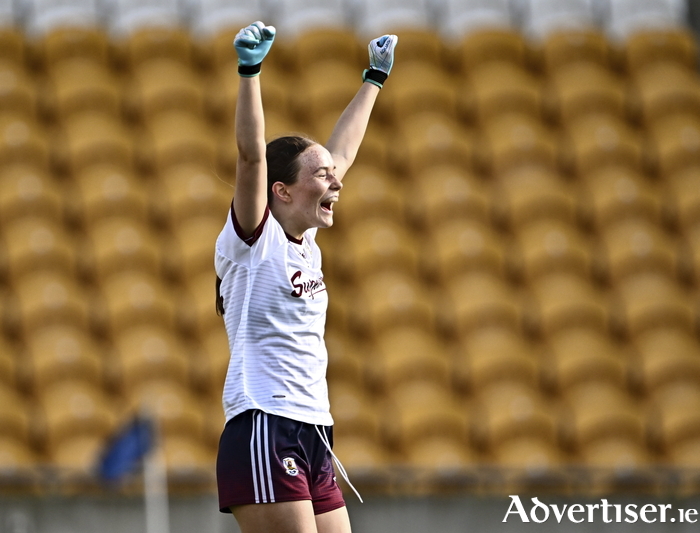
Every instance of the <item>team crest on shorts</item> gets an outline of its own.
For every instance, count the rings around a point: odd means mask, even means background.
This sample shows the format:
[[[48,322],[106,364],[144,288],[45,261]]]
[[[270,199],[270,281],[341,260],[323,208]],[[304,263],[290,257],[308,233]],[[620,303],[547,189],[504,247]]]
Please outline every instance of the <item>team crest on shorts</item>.
[[[297,476],[299,472],[294,459],[290,457],[286,457],[281,460],[285,468],[287,475],[293,476]]]

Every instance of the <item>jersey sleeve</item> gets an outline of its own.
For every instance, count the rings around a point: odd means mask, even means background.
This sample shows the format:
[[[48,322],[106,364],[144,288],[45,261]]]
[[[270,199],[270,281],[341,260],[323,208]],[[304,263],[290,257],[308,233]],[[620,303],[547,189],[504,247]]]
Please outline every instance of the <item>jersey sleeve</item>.
[[[225,272],[226,266],[233,262],[249,268],[264,259],[276,245],[284,242],[284,234],[279,223],[270,215],[269,207],[265,210],[262,221],[250,236],[245,236],[236,218],[232,203],[223,229],[217,239],[216,245],[215,268],[220,278]]]

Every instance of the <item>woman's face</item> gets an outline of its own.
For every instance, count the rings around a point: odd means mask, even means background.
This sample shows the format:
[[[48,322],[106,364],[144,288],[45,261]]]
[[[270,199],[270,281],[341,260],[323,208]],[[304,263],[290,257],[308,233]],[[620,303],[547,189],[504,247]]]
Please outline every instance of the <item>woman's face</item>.
[[[313,227],[323,228],[333,226],[333,205],[338,199],[342,183],[335,177],[335,166],[331,155],[326,148],[318,144],[314,144],[299,155],[299,172],[297,182],[287,187],[292,200],[292,206],[294,210],[294,217],[301,232]]]

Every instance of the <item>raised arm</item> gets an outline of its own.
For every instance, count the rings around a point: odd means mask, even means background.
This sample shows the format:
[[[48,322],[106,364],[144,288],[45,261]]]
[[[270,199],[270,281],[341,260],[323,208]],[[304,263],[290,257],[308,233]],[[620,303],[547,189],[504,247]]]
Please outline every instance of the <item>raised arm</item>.
[[[336,176],[341,180],[354,161],[365,133],[370,116],[377,97],[393,66],[394,50],[399,38],[395,35],[386,35],[372,41],[368,44],[370,68],[364,71],[363,76],[364,82],[353,99],[344,111],[336,124],[326,147],[333,156],[336,167]]]
[[[233,205],[237,221],[246,236],[250,236],[261,222],[267,205],[267,168],[265,156],[266,150],[263,110],[259,77],[262,61],[269,50],[275,37],[275,27],[266,26],[261,22],[256,22],[238,32],[234,42],[234,46],[238,55],[238,67],[240,82],[236,108],[235,125],[238,154],[235,191]]]

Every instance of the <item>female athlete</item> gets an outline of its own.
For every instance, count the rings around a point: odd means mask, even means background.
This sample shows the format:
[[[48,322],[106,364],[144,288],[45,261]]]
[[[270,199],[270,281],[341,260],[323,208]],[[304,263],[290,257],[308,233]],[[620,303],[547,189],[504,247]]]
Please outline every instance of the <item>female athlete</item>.
[[[223,316],[232,353],[222,397],[227,421],[220,441],[217,468],[220,510],[233,513],[243,533],[350,533],[350,524],[345,504],[333,472],[332,427],[326,381],[327,354],[323,338],[328,296],[321,271],[321,254],[315,240],[316,230],[333,224],[333,207],[343,186],[341,180],[353,162],[364,135],[375,100],[392,67],[397,36],[388,34],[369,43],[370,68],[364,71],[362,85],[340,117],[325,147],[303,136],[282,137],[265,144],[264,119],[260,87],[261,64],[275,39],[275,28],[257,22],[241,30],[233,42],[238,55],[240,82],[235,121],[238,155],[235,193],[229,215],[216,244],[217,308]],[[347,478],[341,464],[336,462],[340,474]],[[322,71],[317,82],[323,83]]]

